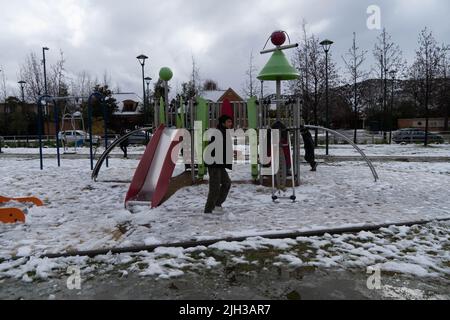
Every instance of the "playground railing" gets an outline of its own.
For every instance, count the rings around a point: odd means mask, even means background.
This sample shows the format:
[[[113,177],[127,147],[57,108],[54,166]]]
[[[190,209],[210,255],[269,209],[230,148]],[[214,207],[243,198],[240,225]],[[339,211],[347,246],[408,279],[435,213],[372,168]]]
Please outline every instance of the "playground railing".
[[[15,135],[13,136],[4,136],[0,137],[0,141],[1,147],[20,148],[20,147],[27,148],[33,148],[38,146],[39,142],[39,137],[36,135]],[[43,135],[42,139],[45,145],[51,146],[56,145],[56,135]],[[108,145],[114,140],[121,135],[118,134],[108,134]],[[105,135],[100,136],[99,144],[103,146],[105,141]]]

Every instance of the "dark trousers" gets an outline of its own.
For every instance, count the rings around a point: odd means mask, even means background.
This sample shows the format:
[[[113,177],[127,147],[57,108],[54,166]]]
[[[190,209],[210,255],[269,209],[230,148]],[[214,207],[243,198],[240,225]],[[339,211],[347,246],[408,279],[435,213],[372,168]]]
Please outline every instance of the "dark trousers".
[[[127,158],[127,150],[128,144],[122,144],[121,143],[120,148],[124,154],[124,158]]]
[[[304,143],[305,156],[304,157],[307,162],[312,166],[315,164],[315,146],[314,141],[311,134],[308,130],[302,130],[301,132]]]
[[[225,168],[212,167],[208,167],[209,181],[209,190],[207,202],[205,208],[205,213],[211,213],[216,206],[220,206],[224,203],[227,198],[229,191],[231,187],[231,181],[227,172]]]

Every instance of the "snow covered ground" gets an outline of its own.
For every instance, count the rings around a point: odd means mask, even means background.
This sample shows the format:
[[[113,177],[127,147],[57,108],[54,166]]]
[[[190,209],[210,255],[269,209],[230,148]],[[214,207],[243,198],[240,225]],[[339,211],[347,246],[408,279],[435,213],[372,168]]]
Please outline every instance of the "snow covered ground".
[[[109,168],[100,172],[100,181],[96,183],[90,180],[89,160],[64,160],[61,168],[57,168],[53,162],[48,161],[44,171],[39,171],[38,160],[2,159],[0,194],[7,196],[36,195],[46,202],[46,206],[29,208],[26,225],[0,225],[0,257],[6,257],[20,253],[37,254],[59,252],[72,249],[84,250],[115,246],[127,246],[244,235],[249,236],[264,233],[317,229],[322,228],[450,217],[450,163],[383,163],[376,166],[382,181],[374,183],[370,171],[364,163],[337,163],[320,166],[317,173],[308,172],[306,168],[302,171],[303,185],[297,188],[298,202],[282,201],[278,204],[273,203],[270,196],[270,189],[250,184],[234,184],[225,206],[227,213],[223,217],[206,216],[202,213],[207,193],[207,185],[193,186],[182,189],[159,208],[151,210],[146,207],[135,207],[132,213],[124,208],[123,203],[128,184],[122,181],[130,181],[138,161],[112,159]],[[237,165],[231,174],[232,180],[249,180],[249,168],[245,165]]]
[[[400,145],[395,144],[389,145],[377,144],[371,144],[367,145],[358,145],[364,153],[369,156],[409,156],[434,157],[439,156],[446,157],[450,157],[450,145],[446,144],[438,145],[434,145],[427,147],[418,144]],[[330,145],[330,155],[335,156],[344,156],[355,155],[357,154],[354,148],[350,145]],[[322,147],[317,149],[316,153],[319,155],[324,155],[326,150]]]
[[[89,159],[63,160],[61,169],[52,161],[46,161],[45,171],[39,171],[39,161],[20,158],[0,158],[0,195],[11,196],[35,195],[45,200],[46,206],[29,208],[26,225],[0,225],[0,262],[0,276],[13,276],[28,281],[30,271],[35,277],[45,278],[62,263],[87,263],[87,258],[50,260],[35,258],[44,253],[157,244],[189,240],[198,240],[232,236],[256,236],[260,234],[287,232],[391,222],[395,223],[425,219],[450,218],[450,163],[380,163],[375,165],[382,181],[374,183],[369,169],[363,162],[353,162],[322,164],[314,174],[302,166],[302,186],[297,188],[298,202],[281,201],[278,205],[272,202],[269,188],[240,183],[250,178],[250,168],[246,165],[235,165],[231,175],[232,180],[240,182],[233,185],[229,198],[225,205],[226,214],[222,216],[206,216],[202,213],[207,193],[207,185],[187,187],[179,191],[159,208],[152,210],[145,207],[135,207],[132,213],[124,208],[123,201],[131,178],[138,163],[134,160],[111,159],[110,168],[101,170],[98,183],[90,181]],[[347,267],[382,263],[384,270],[405,272],[419,276],[449,276],[448,224],[439,224],[436,236],[409,236],[409,229],[391,228],[381,232],[406,240],[393,244],[383,236],[361,233],[356,238],[369,243],[351,247],[352,236],[286,240],[279,243],[287,252],[280,253],[278,262],[301,266],[305,259],[287,250],[300,242],[310,243],[313,248],[342,246],[332,254],[315,250],[318,255],[317,263],[331,267],[340,266]],[[187,252],[182,249],[162,249],[150,254],[144,254],[144,260],[161,256],[170,257],[173,268],[160,263],[149,263],[141,275],[169,277],[181,275],[184,264],[177,261]],[[256,238],[247,243],[219,243],[209,249],[240,251],[242,246],[257,247],[263,245],[266,240]],[[436,253],[436,261],[421,257],[421,248],[413,258],[405,257],[405,250],[422,245]],[[125,264],[130,261],[128,255],[98,258]],[[217,260],[205,258],[201,265],[215,267]],[[10,257],[30,257],[15,262],[7,261]],[[439,147],[433,150],[445,153]],[[270,246],[279,245],[272,240]]]

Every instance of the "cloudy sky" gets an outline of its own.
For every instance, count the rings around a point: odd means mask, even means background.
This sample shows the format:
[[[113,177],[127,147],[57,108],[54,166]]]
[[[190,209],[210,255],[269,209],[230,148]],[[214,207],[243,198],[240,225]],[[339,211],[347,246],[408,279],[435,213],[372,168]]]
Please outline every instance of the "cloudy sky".
[[[101,79],[105,71],[109,73],[113,83],[124,91],[141,92],[140,67],[135,57],[142,52],[150,57],[147,67],[147,74],[155,79],[161,66],[169,66],[174,70],[173,88],[189,79],[192,66],[191,61],[193,55],[197,61],[201,78],[211,78],[217,80],[222,88],[233,87],[239,90],[243,87],[249,54],[253,50],[256,54],[255,64],[261,67],[269,57],[258,54],[273,29],[285,29],[294,41],[300,38],[301,23],[304,18],[309,24],[309,30],[321,38],[330,38],[336,42],[333,51],[339,66],[343,64],[341,56],[351,45],[353,31],[357,32],[361,47],[371,50],[379,31],[367,29],[367,6],[378,5],[381,9],[381,23],[401,47],[407,59],[411,59],[417,46],[417,35],[424,26],[428,26],[435,34],[438,41],[450,43],[450,1],[446,0],[231,0],[46,0],[24,0],[18,1],[0,0],[1,7],[0,30],[0,66],[5,73],[11,93],[17,90],[18,71],[27,54],[33,51],[40,56],[42,45],[51,48],[46,57],[50,63],[58,58],[59,49],[63,50],[67,62],[66,69],[71,75],[84,70]],[[369,68],[372,62],[370,58],[365,66]]]

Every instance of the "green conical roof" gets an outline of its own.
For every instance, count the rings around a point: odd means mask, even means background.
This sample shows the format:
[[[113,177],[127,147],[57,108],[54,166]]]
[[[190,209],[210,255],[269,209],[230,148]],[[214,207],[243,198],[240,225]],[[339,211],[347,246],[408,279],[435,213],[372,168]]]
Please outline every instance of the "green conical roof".
[[[283,52],[280,50],[276,50],[270,59],[262,70],[258,76],[259,80],[267,81],[286,80],[294,80],[299,78],[299,73],[291,66]]]

